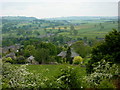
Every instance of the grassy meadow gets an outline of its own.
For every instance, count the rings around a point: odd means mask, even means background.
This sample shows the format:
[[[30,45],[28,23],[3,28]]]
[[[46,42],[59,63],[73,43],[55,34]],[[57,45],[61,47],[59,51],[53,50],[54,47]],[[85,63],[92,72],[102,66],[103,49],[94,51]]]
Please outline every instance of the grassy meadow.
[[[79,66],[81,65],[74,65],[64,64],[54,65],[46,64],[44,65],[27,65],[26,68],[27,68],[29,72],[36,74],[40,74],[44,77],[53,78],[51,77],[58,76],[60,74],[61,70],[61,68],[64,68],[68,66],[73,68],[77,70],[79,73],[77,74],[81,77],[86,75],[86,70],[85,69],[87,68],[83,67]],[[14,65],[17,66],[21,66],[19,65]]]

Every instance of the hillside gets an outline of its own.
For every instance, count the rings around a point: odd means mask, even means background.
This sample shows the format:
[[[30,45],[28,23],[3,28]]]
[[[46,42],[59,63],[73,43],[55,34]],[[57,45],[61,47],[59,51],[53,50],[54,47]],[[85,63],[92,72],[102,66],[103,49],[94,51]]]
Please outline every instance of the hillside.
[[[38,19],[34,17],[24,17],[18,16],[16,17],[12,16],[8,16],[6,17],[2,17],[2,29],[3,43],[5,38],[6,41],[6,38],[38,38],[43,41],[52,42],[59,42],[64,43],[64,44],[70,40],[82,40],[85,38],[87,38],[90,42],[91,40],[92,39],[100,39],[105,37],[103,36],[114,28],[117,29],[118,27],[117,17],[98,17],[86,16],[76,17],[78,16],[70,17],[65,17],[45,19]],[[61,38],[63,39],[60,39]],[[61,40],[63,41],[60,41]],[[4,43],[3,44],[4,46]]]

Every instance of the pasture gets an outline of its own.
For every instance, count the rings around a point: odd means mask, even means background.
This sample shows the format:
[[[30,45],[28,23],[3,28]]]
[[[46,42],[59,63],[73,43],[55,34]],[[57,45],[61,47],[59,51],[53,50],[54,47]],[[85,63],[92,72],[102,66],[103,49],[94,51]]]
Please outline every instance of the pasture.
[[[56,65],[52,65],[48,64],[50,65],[27,65],[27,69],[31,72],[35,74],[39,73],[43,75],[41,76],[44,76],[50,78],[51,78],[60,74],[61,70],[61,68],[64,68],[68,66],[73,68],[77,70],[78,71],[78,75],[81,77],[86,75],[86,68],[84,67],[79,66],[81,65],[76,65],[62,64]]]

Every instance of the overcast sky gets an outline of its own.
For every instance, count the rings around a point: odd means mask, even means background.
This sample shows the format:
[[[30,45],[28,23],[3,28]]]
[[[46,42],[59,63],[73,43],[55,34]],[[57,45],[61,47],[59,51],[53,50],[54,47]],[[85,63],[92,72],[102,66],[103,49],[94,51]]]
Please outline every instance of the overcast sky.
[[[0,11],[1,12],[3,13],[0,13],[1,16],[27,16],[41,18],[59,17],[72,16],[117,16],[118,14],[118,1],[120,0],[19,0],[0,0],[1,4]]]

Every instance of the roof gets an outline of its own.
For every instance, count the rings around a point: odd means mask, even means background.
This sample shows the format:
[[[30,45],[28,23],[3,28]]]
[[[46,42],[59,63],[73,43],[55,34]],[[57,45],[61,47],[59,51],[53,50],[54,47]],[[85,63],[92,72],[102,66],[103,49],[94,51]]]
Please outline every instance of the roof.
[[[66,57],[66,51],[64,51],[60,52],[57,56],[60,56],[64,58]],[[71,53],[71,57],[79,56],[79,54],[73,51]]]
[[[17,51],[15,50],[20,49],[21,45],[19,44],[14,44],[16,45],[7,46],[9,47],[4,47],[2,48],[2,52],[5,53],[10,49],[13,51]]]
[[[60,52],[57,56],[62,56],[64,58],[66,55],[66,51],[64,51]]]
[[[79,54],[73,51],[70,53],[72,53],[71,57],[79,56]]]
[[[14,52],[12,52],[8,54],[4,57],[11,57],[13,59],[16,57]]]
[[[33,60],[34,58],[35,57],[32,56],[28,57],[28,59]]]
[[[72,40],[72,41],[67,42],[68,46],[71,46],[75,41],[76,43],[76,40]]]
[[[15,56],[15,53],[13,52],[10,53],[5,56],[8,57]]]

